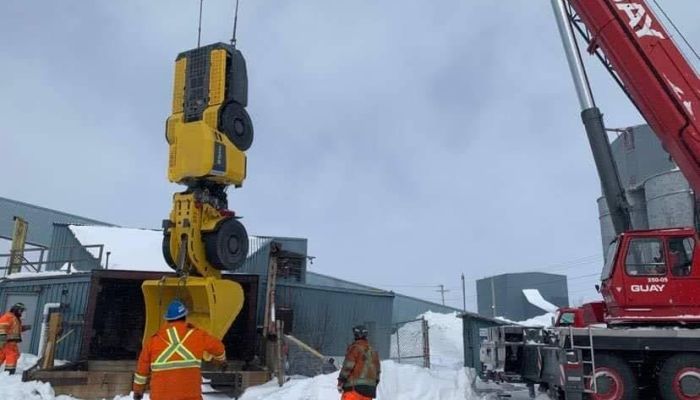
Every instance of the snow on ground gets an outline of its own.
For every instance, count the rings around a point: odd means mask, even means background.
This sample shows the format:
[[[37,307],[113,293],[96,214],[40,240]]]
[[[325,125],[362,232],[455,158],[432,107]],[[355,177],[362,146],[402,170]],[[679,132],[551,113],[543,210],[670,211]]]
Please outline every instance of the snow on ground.
[[[523,289],[522,291],[529,303],[547,312],[552,313],[556,312],[558,308],[557,306],[544,299],[539,290],[535,289]]]
[[[430,364],[432,369],[459,369],[464,365],[462,329],[462,320],[458,318],[456,312],[444,314],[429,311],[418,316],[418,319],[425,318],[428,323],[430,358]],[[406,324],[400,327],[398,333],[399,341],[397,346],[397,335],[391,335],[391,349],[390,358],[397,360],[400,348],[402,357],[411,356],[420,356],[423,350],[422,325],[419,321]],[[410,364],[422,366],[423,362],[422,358],[401,359],[401,364]]]
[[[469,382],[469,377],[465,369],[451,370],[432,370],[410,365],[399,364],[392,361],[382,361],[382,370],[381,381],[378,389],[377,400],[474,400],[480,398],[472,392]],[[275,382],[270,382],[264,385],[247,390],[239,400],[323,400],[336,399],[340,397],[336,390],[337,372],[310,378],[289,380],[281,389]]]
[[[443,314],[428,312],[422,315],[428,322],[430,330],[431,363],[434,368],[426,369],[418,366],[402,364],[389,360],[383,360],[381,380],[378,390],[377,400],[492,400],[498,398],[493,394],[476,394],[472,388],[472,383],[475,378],[473,370],[462,367],[463,359],[462,322],[455,313]],[[248,389],[238,400],[325,400],[340,399],[336,389],[337,372],[310,378],[293,377],[280,388],[275,381]],[[56,396],[49,384],[38,382],[21,382],[21,373],[12,376],[0,371],[0,386],[3,400],[80,400],[69,396]],[[36,356],[23,354],[17,369],[23,370],[32,366],[36,361]],[[510,394],[514,400],[528,399],[527,390],[519,390]],[[205,394],[203,400],[230,400],[228,396],[217,394]],[[131,395],[116,397],[112,400],[131,400]],[[547,396],[541,395],[536,399],[547,400]],[[478,388],[485,385],[477,383]]]
[[[19,360],[17,368],[17,374],[11,376],[3,370],[0,374],[0,392],[2,400],[77,400],[69,396],[56,396],[53,390],[49,384],[36,381],[24,382],[21,381],[22,371],[30,368],[37,363],[38,357],[30,354],[22,354]]]

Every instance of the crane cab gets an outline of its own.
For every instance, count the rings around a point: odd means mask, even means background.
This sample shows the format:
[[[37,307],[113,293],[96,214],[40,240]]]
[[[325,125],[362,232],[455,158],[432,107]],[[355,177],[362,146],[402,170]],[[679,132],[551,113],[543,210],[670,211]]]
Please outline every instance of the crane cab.
[[[658,324],[683,322],[700,324],[700,258],[696,253],[697,233],[693,228],[668,229],[625,232],[610,244],[605,265],[601,277],[601,291],[607,307],[606,323],[643,323]]]

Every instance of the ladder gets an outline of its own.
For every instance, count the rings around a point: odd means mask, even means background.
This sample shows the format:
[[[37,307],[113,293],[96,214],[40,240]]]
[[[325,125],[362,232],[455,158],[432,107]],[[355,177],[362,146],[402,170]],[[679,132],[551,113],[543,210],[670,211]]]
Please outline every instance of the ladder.
[[[575,335],[573,327],[569,326],[569,342],[571,350],[581,350],[581,362],[583,365],[583,373],[582,377],[584,385],[584,393],[597,393],[597,383],[595,377],[595,372],[596,368],[595,363],[595,358],[593,342],[593,336],[591,327],[586,327],[587,335]],[[579,344],[575,343],[575,337],[584,338],[588,341],[583,344]]]

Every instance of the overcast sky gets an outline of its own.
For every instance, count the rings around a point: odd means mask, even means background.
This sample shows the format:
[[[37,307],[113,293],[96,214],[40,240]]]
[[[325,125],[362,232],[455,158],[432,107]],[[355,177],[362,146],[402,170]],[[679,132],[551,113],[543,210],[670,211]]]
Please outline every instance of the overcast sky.
[[[474,279],[502,272],[546,270],[568,274],[572,300],[592,296],[602,258],[596,201],[601,191],[579,115],[578,105],[548,0],[335,1],[319,0],[271,1],[241,0],[239,20],[239,46],[248,60],[250,111],[257,138],[248,153],[248,177],[242,189],[229,191],[230,207],[242,216],[250,234],[308,237],[310,254],[317,257],[310,270],[435,300],[441,298],[434,285],[445,284],[449,304],[461,306],[460,273],[467,276],[467,303],[475,307]],[[126,226],[157,228],[170,211],[172,193],[181,189],[167,182],[164,122],[170,113],[173,65],[176,54],[196,46],[198,0],[43,1],[0,1],[0,159],[5,170],[0,195]],[[623,127],[644,122],[596,60],[588,59],[596,98],[609,127]],[[204,0],[203,43],[229,40],[231,33],[233,0]],[[700,47],[697,0],[663,0],[662,5],[693,44]]]

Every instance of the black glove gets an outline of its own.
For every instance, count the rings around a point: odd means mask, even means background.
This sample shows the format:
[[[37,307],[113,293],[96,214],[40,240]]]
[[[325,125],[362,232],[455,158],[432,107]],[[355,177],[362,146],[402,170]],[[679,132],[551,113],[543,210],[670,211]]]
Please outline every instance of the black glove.
[[[143,398],[143,393],[134,393],[133,395],[133,399],[136,400],[142,400]]]
[[[227,361],[223,361],[221,362],[220,363],[220,370],[223,372],[227,370],[229,366]]]

